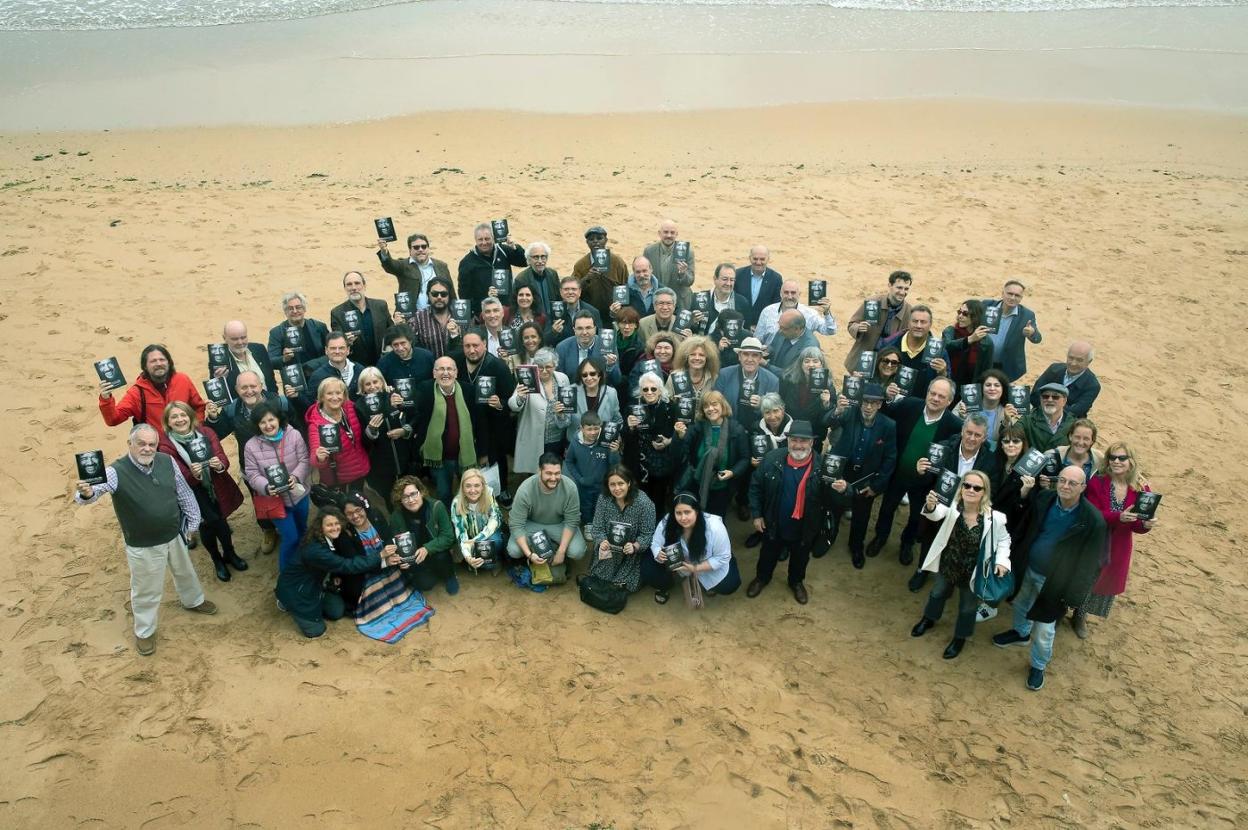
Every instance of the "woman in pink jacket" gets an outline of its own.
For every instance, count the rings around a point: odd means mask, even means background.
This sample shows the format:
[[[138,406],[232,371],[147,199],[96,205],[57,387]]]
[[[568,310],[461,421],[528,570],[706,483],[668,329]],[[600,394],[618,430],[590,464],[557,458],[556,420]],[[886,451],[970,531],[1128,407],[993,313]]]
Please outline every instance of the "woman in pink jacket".
[[[279,572],[296,559],[299,544],[306,531],[310,500],[308,493],[310,481],[310,466],[307,446],[299,432],[288,425],[285,415],[266,402],[257,405],[252,414],[252,421],[258,433],[248,441],[244,448],[244,473],[248,484],[260,502],[256,507],[258,518],[271,518],[279,536]]]
[[[327,378],[321,382],[317,390],[317,403],[308,409],[306,415],[311,459],[318,472],[320,483],[344,492],[364,492],[364,480],[370,469],[370,462],[364,446],[364,431],[353,406],[344,406],[347,396],[345,384],[339,378]],[[335,450],[326,446],[326,430],[336,427],[340,448]],[[382,504],[382,499],[369,499]]]

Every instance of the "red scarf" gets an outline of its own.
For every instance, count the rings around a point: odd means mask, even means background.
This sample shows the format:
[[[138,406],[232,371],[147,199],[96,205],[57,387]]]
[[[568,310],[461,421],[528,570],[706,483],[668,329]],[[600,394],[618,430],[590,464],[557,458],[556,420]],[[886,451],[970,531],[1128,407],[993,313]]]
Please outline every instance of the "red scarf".
[[[797,487],[794,510],[791,516],[795,521],[803,518],[806,490],[806,486],[813,468],[813,453],[803,462],[795,462],[790,455],[786,455],[786,463],[788,467],[795,469],[805,468]]]

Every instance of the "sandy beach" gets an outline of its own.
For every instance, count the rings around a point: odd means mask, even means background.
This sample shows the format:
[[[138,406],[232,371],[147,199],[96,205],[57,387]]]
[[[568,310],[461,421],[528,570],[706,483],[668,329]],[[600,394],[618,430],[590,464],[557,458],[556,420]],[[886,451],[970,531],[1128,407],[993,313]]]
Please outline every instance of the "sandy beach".
[[[71,75],[50,83],[51,99],[10,108],[34,87],[0,81],[0,275],[13,289],[0,304],[4,489],[0,612],[0,827],[160,827],[927,828],[1233,828],[1248,825],[1248,662],[1242,497],[1248,393],[1238,354],[1212,344],[1242,331],[1248,263],[1248,117],[1231,103],[1187,109],[955,100],[705,104],[684,112],[509,112],[460,83],[452,113],[370,105],[378,120],[329,126],[320,104],[299,94],[274,110],[308,117],[262,121],[262,97],[241,89],[235,117],[210,100],[203,121],[186,121],[193,95],[143,121],[135,91],[154,80],[137,67],[129,77],[95,78],[104,101],[125,101],[118,128],[98,120],[105,107],[83,105],[88,131],[54,133],[75,121]],[[810,605],[798,606],[778,581],[758,599],[716,598],[702,614],[637,593],[617,618],[583,607],[572,587],[531,595],[498,578],[466,578],[459,596],[430,592],[435,618],[394,647],[372,642],[341,621],[319,640],[304,640],[273,603],[274,557],[251,557],[252,569],[221,585],[201,550],[196,563],[217,617],[184,614],[167,590],[156,656],[142,659],[133,650],[125,557],[111,508],[71,505],[74,451],[124,452],[124,428],[106,428],[97,409],[92,360],[116,354],[131,378],[144,344],[161,341],[197,383],[224,321],[242,316],[256,342],[278,321],[281,292],[302,289],[319,320],[341,299],[341,273],[362,269],[372,295],[390,297],[395,286],[376,264],[372,219],[392,215],[400,235],[422,230],[451,268],[469,248],[474,223],[506,215],[516,239],[548,241],[561,274],[584,252],[583,228],[604,223],[618,253],[640,253],[663,218],[675,218],[702,263],[744,262],[751,243],[766,242],[785,277],[824,278],[841,321],[897,267],[916,275],[911,297],[932,305],[943,328],[963,298],[994,296],[1007,276],[1026,282],[1045,340],[1028,351],[1032,378],[1079,335],[1092,339],[1104,392],[1093,410],[1102,440],[1129,439],[1164,502],[1161,527],[1138,542],[1128,591],[1083,642],[1062,625],[1044,691],[1025,690],[1026,654],[991,646],[1006,617],[981,625],[959,660],[941,660],[952,614],[923,640],[908,637],[926,594],[909,594],[893,548],[856,572],[841,543],[809,569]],[[246,506],[231,520],[245,555],[259,538]],[[823,343],[838,363],[850,344],[843,333]],[[1241,96],[1233,71],[1209,84]],[[748,579],[758,550],[735,550]],[[195,30],[210,44],[222,29]]]

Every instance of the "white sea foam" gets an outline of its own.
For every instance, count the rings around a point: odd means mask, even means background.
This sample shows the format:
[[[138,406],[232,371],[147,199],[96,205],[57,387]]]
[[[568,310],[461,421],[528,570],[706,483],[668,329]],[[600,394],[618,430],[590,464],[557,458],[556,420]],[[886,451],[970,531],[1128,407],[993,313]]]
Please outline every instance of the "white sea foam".
[[[305,18],[392,5],[404,5],[415,0],[0,0],[0,30],[74,30],[209,26]],[[1248,0],[557,0],[568,3],[618,5],[799,6],[817,6],[845,9],[924,12],[1031,12],[1144,7],[1204,7],[1246,5]]]

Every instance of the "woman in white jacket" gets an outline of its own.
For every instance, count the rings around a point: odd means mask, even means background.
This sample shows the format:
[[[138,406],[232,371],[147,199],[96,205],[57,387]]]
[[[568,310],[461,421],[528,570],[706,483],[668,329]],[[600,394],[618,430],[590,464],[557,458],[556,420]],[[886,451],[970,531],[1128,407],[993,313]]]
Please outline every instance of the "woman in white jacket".
[[[973,632],[979,600],[974,594],[973,584],[976,571],[982,563],[992,563],[996,575],[1001,576],[1010,570],[1010,538],[1004,514],[991,509],[990,483],[987,474],[972,469],[964,475],[951,507],[938,503],[934,492],[929,492],[922,515],[929,520],[942,523],[920,570],[938,573],[920,620],[911,631],[911,637],[921,637],[940,619],[946,602],[957,589],[958,595],[958,611],[953,638],[942,654],[945,659],[955,659]]]

